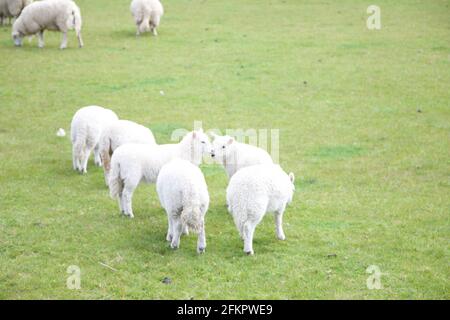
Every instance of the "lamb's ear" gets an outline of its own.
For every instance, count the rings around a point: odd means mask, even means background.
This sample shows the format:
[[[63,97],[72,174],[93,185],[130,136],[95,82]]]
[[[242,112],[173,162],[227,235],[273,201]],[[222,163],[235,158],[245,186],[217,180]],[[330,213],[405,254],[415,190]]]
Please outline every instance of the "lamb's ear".
[[[235,141],[234,138],[230,137],[228,141],[228,143],[229,145],[233,143]]]
[[[292,172],[289,173],[289,178],[292,184],[293,182],[294,184],[295,178],[294,173]]]

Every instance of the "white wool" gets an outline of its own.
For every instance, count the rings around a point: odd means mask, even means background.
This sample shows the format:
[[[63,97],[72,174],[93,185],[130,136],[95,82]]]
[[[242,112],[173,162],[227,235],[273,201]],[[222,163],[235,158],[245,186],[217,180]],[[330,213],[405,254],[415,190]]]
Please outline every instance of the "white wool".
[[[101,167],[101,161],[99,149],[99,142],[103,129],[110,124],[118,120],[117,115],[111,110],[98,106],[87,106],[78,110],[73,117],[71,124],[71,139],[73,147],[73,168],[83,173],[87,173],[87,165],[90,154],[94,149],[95,164]]]
[[[285,237],[282,227],[282,217],[287,204],[291,202],[293,197],[294,188],[294,173],[286,174],[279,165],[271,164],[264,164],[246,167],[240,170],[230,179],[227,189],[227,198],[228,210],[232,215],[236,226],[244,242],[244,251],[248,254],[253,254],[253,249],[252,245],[254,230],[267,212],[275,212],[277,238],[284,241]]]
[[[166,239],[171,242],[171,248],[178,248],[182,231],[186,228],[198,233],[197,252],[202,254],[206,247],[204,218],[209,206],[209,195],[205,179],[201,171],[197,166],[186,160],[177,158],[171,161],[162,167],[156,181],[156,187],[161,205],[167,213],[169,225]]]
[[[111,159],[111,169],[109,181],[110,194],[112,198],[119,198],[119,205],[122,212],[128,216],[133,217],[132,206],[132,194],[141,181],[148,183],[155,183],[160,170],[165,164],[176,158],[181,158],[197,165],[201,164],[203,155],[210,153],[210,143],[207,135],[200,131],[194,131],[185,135],[179,143],[175,144],[170,144],[156,145],[152,146],[139,144],[125,144],[115,150]]]
[[[32,2],[32,0],[0,0],[0,17],[2,24],[4,18],[17,18],[20,14],[24,8]]]
[[[12,36],[16,46],[21,46],[23,37],[25,36],[37,34],[40,48],[44,46],[43,34],[44,30],[51,30],[63,32],[63,38],[60,46],[61,50],[67,47],[67,34],[68,30],[75,29],[78,39],[79,47],[83,47],[83,42],[81,36],[81,29],[82,23],[80,9],[72,0],[46,0],[42,1],[36,1],[25,7],[20,15],[13,25]]]
[[[105,180],[106,185],[108,186],[111,157],[114,151],[123,144],[132,143],[152,145],[156,145],[155,139],[150,129],[146,127],[129,120],[120,120],[112,123],[106,127],[102,133],[99,144],[99,151],[103,164]]]
[[[213,148],[213,156],[218,162],[224,166],[229,178],[230,178],[240,169],[248,166],[260,164],[272,164],[273,161],[270,155],[263,149],[247,144],[238,142],[233,138],[229,136],[221,136],[213,135],[215,139],[212,144]]]
[[[130,6],[130,10],[132,14],[136,24],[137,28],[137,35],[144,32],[150,31],[156,36],[158,31],[156,30],[160,23],[161,17],[163,16],[164,12],[163,6],[159,0],[133,0]]]

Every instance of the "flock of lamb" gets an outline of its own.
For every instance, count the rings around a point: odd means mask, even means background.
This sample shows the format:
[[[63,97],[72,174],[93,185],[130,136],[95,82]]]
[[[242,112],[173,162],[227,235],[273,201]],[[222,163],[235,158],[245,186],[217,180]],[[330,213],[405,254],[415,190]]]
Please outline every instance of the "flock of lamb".
[[[67,31],[75,29],[80,48],[83,47],[83,41],[81,35],[82,20],[80,10],[73,0],[43,0],[39,1],[27,0],[0,0],[0,24],[3,25],[6,19],[15,18],[12,28],[12,38],[16,46],[22,46],[23,37],[26,36],[38,35],[38,45],[40,48],[44,47],[44,40],[43,35],[45,30],[52,30],[62,32],[63,36],[60,49],[65,49],[67,46]],[[159,0],[132,0],[130,9],[135,21],[137,28],[137,35],[144,32],[150,31],[156,36],[158,27],[162,16],[164,13],[163,7]]]
[[[275,212],[276,236],[281,240],[285,239],[282,224],[282,218],[287,204],[291,202],[294,190],[294,175],[285,173],[279,165],[274,164],[271,157],[265,150],[235,141],[232,137],[212,135],[215,140],[211,143],[207,134],[200,130],[190,132],[177,144],[157,144],[151,130],[132,121],[120,120],[113,111],[97,106],[83,107],[75,113],[71,125],[71,139],[73,146],[73,169],[86,174],[89,157],[93,150],[96,165],[103,166],[106,184],[109,188],[111,197],[118,198],[120,212],[129,217],[133,218],[132,201],[133,192],[141,182],[155,183],[161,205],[166,211],[168,218],[167,240],[174,249],[179,247],[181,234],[191,231],[198,233],[197,253],[203,253],[206,247],[205,230],[205,215],[209,206],[209,195],[205,179],[199,167],[205,156],[211,157],[224,166],[229,178],[229,184],[226,191],[228,209],[244,242],[244,253],[253,254],[252,244],[254,231],[266,212]],[[15,18],[12,29],[12,35],[15,45],[22,46],[22,37],[37,34],[39,47],[44,47],[43,30],[56,30],[64,33],[60,49],[67,48],[67,30],[75,29],[80,47],[82,47],[81,27],[82,23],[80,10],[73,0],[45,0],[32,2],[31,0],[0,0],[0,23],[3,24],[5,18]],[[155,36],[164,10],[159,0],[132,0],[130,8],[137,26],[137,35],[150,30]]]
[[[237,141],[229,136],[220,136],[210,133],[215,140],[211,143],[208,135],[200,129],[187,133],[178,144],[157,144],[151,130],[132,121],[120,120],[113,111],[99,106],[88,106],[78,110],[73,117],[71,124],[71,134],[73,162],[73,169],[86,174],[88,161],[93,150],[96,165],[103,166],[105,179],[112,198],[118,198],[120,211],[126,216],[133,218],[132,201],[133,192],[141,182],[155,183],[159,199],[168,216],[168,230],[166,238],[172,248],[178,249],[181,235],[191,231],[198,233],[197,252],[202,254],[206,249],[205,228],[205,215],[209,206],[209,195],[205,179],[199,167],[204,157],[212,157],[225,168],[229,178],[229,182],[226,192],[227,205],[244,244],[244,253],[254,254],[252,243],[255,229],[267,212],[274,212],[277,238],[281,240],[285,239],[282,224],[282,218],[286,207],[291,201],[295,190],[293,173],[286,174],[279,165],[274,164],[269,154],[263,149]]]

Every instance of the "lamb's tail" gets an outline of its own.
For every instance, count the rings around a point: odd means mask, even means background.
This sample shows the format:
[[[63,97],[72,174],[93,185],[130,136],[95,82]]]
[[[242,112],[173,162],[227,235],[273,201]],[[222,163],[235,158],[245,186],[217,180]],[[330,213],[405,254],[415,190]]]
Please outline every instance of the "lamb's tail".
[[[139,32],[142,33],[146,32],[150,30],[150,24],[151,14],[150,10],[142,10],[140,13],[141,17],[140,18],[141,23],[139,25]]]
[[[78,7],[74,7],[71,12],[72,22],[73,28],[74,28],[78,39],[79,45],[80,48],[84,46],[83,41],[81,36],[82,20],[80,11]]]
[[[111,163],[111,170],[109,176],[109,183],[110,197],[114,199],[118,198],[121,192],[122,186],[123,188],[123,183],[120,176],[120,166],[119,162],[114,159]]]
[[[199,205],[189,205],[184,207],[183,208],[183,209],[180,216],[183,227],[187,227],[192,231],[195,233],[201,232],[200,231],[203,226],[203,221],[202,212]]]

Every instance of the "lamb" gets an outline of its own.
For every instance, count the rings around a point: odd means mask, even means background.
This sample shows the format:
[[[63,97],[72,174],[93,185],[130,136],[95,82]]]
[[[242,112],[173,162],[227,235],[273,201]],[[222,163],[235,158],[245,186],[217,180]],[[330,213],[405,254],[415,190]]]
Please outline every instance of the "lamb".
[[[71,126],[71,138],[73,149],[72,155],[73,157],[73,169],[85,173],[87,172],[87,165],[90,154],[94,150],[95,165],[101,166],[101,160],[99,150],[99,143],[101,134],[104,127],[118,120],[117,115],[111,110],[98,106],[88,106],[80,109],[76,112],[72,119]]]
[[[39,48],[44,48],[44,37],[43,39],[44,30],[53,30],[62,32],[63,36],[60,49],[65,49],[67,46],[67,34],[68,30],[75,29],[80,49],[83,45],[81,34],[82,21],[79,7],[71,0],[45,0],[34,2],[24,8],[18,19],[14,22],[12,30],[12,36],[16,46],[22,46],[22,41],[24,36],[37,34],[38,38],[38,44]]]
[[[282,220],[283,214],[288,203],[291,203],[295,189],[293,173],[286,174],[279,165],[271,164],[263,164],[246,167],[240,170],[231,178],[227,190],[227,198],[228,210],[232,214],[235,224],[244,243],[244,252],[250,255],[254,253],[252,243],[255,229],[267,212],[275,212],[276,233],[279,240],[285,240],[285,235],[282,226]]]
[[[17,18],[20,14],[24,8],[32,2],[32,0],[0,0],[0,24],[3,25],[4,19],[7,18],[9,19],[9,22],[11,22],[11,18]]]
[[[133,0],[130,5],[130,9],[136,24],[137,28],[137,36],[144,32],[151,31],[155,37],[157,35],[157,27],[159,26],[162,15],[163,17],[164,11],[163,6],[159,0]]]
[[[167,144],[150,146],[139,144],[126,144],[116,149],[111,158],[111,171],[109,179],[109,183],[110,195],[113,199],[118,198],[121,212],[125,215],[132,218],[134,217],[132,209],[132,196],[134,191],[141,181],[148,183],[155,183],[157,179],[159,172],[163,165],[176,158],[182,158],[198,166],[202,161],[203,155],[210,154],[211,148],[208,136],[201,130],[196,130],[186,134],[180,142],[176,144]]]
[[[174,159],[162,167],[156,181],[156,187],[161,205],[166,211],[168,218],[168,230],[166,240],[170,242],[171,248],[175,249],[179,247],[181,235],[186,228],[194,232],[198,233],[197,250],[198,253],[203,253],[206,247],[205,228],[205,223],[204,218],[209,206],[209,195],[205,179],[200,169],[189,161],[182,159]]]
[[[111,158],[114,151],[120,146],[127,143],[132,143],[152,145],[157,145],[153,134],[150,129],[132,121],[124,120],[118,120],[105,127],[100,138],[99,147],[99,151],[104,171],[105,182],[108,187],[109,181],[109,177]]]
[[[264,150],[258,147],[235,141],[235,139],[229,136],[220,136],[213,134],[214,140],[212,144],[213,146],[213,151],[211,156],[224,166],[228,176],[230,178],[240,169],[248,166],[260,164],[272,164],[273,161],[270,155]]]

